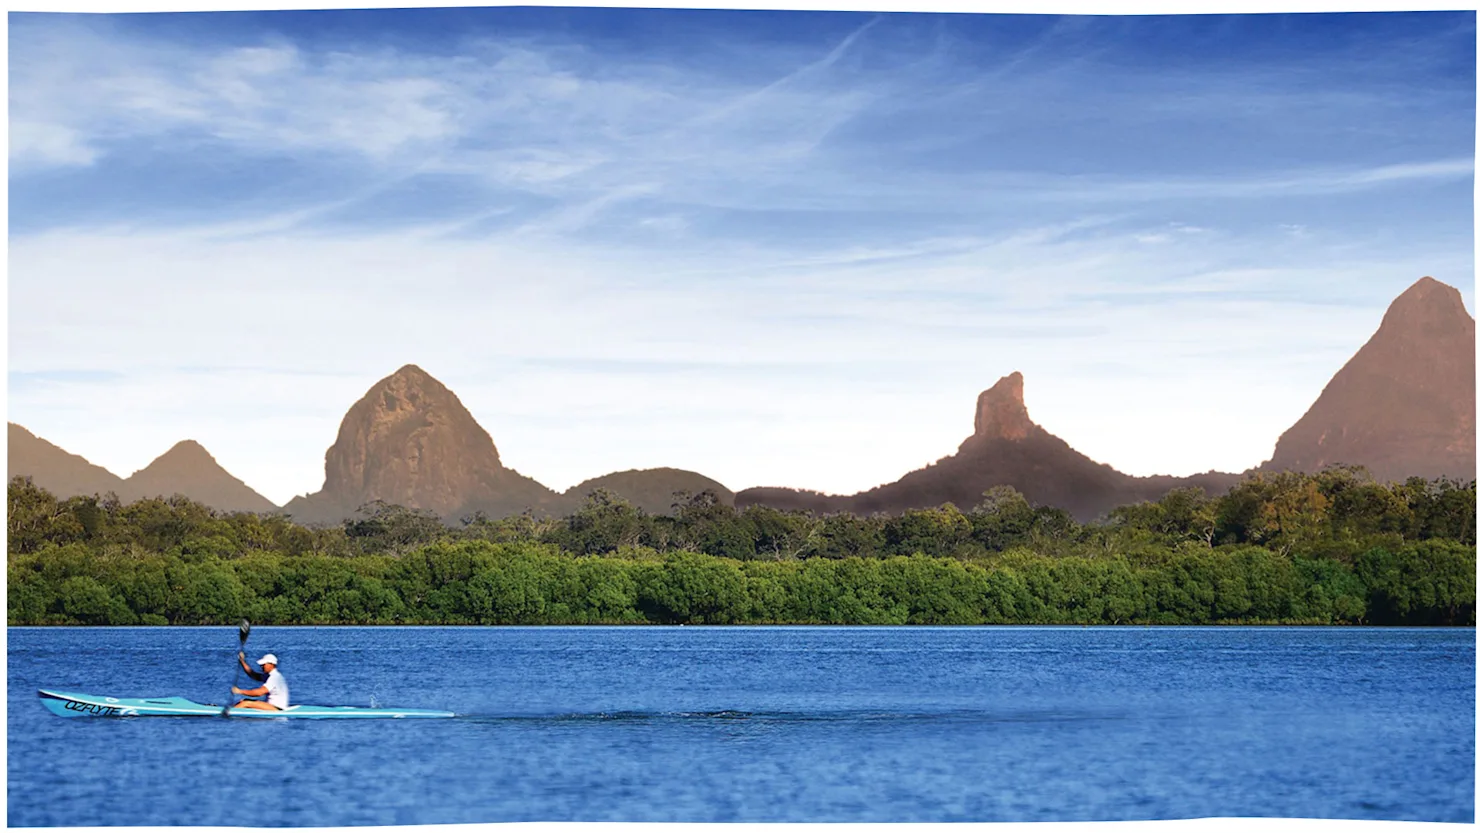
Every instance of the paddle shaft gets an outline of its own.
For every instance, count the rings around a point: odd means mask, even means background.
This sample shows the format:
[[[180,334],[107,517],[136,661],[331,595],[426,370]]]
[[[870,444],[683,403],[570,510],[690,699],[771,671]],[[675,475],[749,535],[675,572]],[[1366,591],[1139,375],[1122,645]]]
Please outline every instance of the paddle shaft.
[[[239,628],[239,653],[238,660],[234,665],[234,672],[232,689],[226,703],[223,707],[221,716],[225,717],[229,715],[229,710],[236,695],[234,690],[239,686],[241,667],[241,655],[244,651],[245,643],[250,633],[250,624],[248,620],[243,619]]]

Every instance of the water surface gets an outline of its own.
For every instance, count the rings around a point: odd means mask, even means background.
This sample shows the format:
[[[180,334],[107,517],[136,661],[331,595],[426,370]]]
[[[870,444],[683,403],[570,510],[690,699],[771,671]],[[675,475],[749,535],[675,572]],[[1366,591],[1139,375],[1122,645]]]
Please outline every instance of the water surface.
[[[235,628],[9,628],[8,821],[11,826],[172,825],[318,826],[546,821],[1060,821],[1262,816],[1473,822],[1475,773],[1475,631],[1471,629],[1239,628],[296,628],[259,626],[247,649],[278,654],[295,702],[449,709],[459,718],[428,721],[237,721],[216,718],[62,719],[43,710],[34,691],[46,688],[130,697],[178,695],[217,704],[228,694],[237,642]]]

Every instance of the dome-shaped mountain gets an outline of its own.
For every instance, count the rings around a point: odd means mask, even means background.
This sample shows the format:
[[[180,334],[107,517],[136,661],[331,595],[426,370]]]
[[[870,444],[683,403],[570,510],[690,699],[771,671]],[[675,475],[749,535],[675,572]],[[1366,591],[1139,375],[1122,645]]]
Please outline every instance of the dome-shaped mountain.
[[[1466,480],[1475,478],[1475,321],[1466,310],[1458,289],[1424,276],[1392,302],[1375,334],[1334,376],[1304,416],[1280,437],[1272,457],[1262,469],[1312,472],[1334,464],[1363,465],[1379,480],[1448,476]]]
[[[598,489],[604,489],[624,499],[651,515],[672,515],[676,492],[685,492],[692,496],[705,491],[713,491],[722,503],[733,505],[735,494],[717,481],[695,472],[672,468],[621,471],[590,479],[568,489],[564,494],[568,502],[568,511],[572,511],[582,505],[590,493]]]
[[[480,426],[452,391],[416,365],[406,365],[371,387],[344,417],[336,440],[325,455],[325,486],[317,493],[292,500],[283,510],[298,520],[309,522],[336,522],[353,514],[360,506],[376,500],[429,511],[452,520],[479,510],[493,516],[552,509],[561,503],[559,495],[531,479],[503,466],[489,433]]]

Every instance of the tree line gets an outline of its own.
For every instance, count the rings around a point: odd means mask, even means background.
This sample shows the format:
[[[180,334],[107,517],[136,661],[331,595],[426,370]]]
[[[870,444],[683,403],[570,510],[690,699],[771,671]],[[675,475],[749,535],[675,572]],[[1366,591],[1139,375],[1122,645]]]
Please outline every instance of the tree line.
[[[594,491],[580,510],[564,518],[472,516],[450,525],[425,512],[377,502],[338,526],[310,528],[281,515],[218,512],[180,496],[123,503],[112,496],[59,499],[22,477],[9,482],[8,623],[13,624],[220,624],[242,618],[280,624],[826,623],[831,624],[1177,624],[1256,623],[1473,625],[1475,620],[1475,484],[1446,480],[1378,483],[1356,468],[1335,468],[1313,475],[1286,473],[1250,477],[1216,499],[1194,489],[1173,491],[1159,500],[1119,508],[1085,525],[1054,507],[1035,506],[1010,487],[993,488],[968,512],[949,505],[890,516],[818,515],[752,506],[739,511],[708,493],[677,496],[669,515],[650,515],[610,492]]]

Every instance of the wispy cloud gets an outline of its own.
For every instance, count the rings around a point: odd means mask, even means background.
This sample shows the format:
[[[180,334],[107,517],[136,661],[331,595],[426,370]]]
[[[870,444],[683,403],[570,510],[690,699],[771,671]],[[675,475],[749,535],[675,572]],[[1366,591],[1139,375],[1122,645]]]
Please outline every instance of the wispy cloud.
[[[472,207],[457,228],[502,214],[508,191],[534,195],[546,201],[515,220],[520,234],[577,232],[592,218],[635,197],[657,195],[683,202],[682,190],[696,183],[723,190],[728,183],[787,175],[805,165],[825,136],[868,103],[867,89],[843,89],[823,77],[874,23],[865,23],[808,65],[776,64],[777,79],[756,87],[719,75],[635,62],[600,65],[570,47],[475,39],[456,54],[418,55],[392,51],[310,53],[289,42],[228,49],[169,42],[75,24],[56,26],[33,20],[20,27],[13,54],[11,162],[20,173],[47,167],[75,167],[131,157],[144,162],[171,147],[260,161],[286,155],[339,169],[352,164],[387,186],[416,177],[452,174],[482,185],[485,205]],[[276,211],[267,228],[286,218],[308,223],[337,206],[374,197],[358,183],[326,202],[307,193],[284,192],[285,200],[313,203],[306,211]],[[753,57],[758,65],[781,59],[759,50]]]
[[[225,50],[153,39],[128,38],[89,26],[30,24],[16,26],[19,36],[12,40],[12,122],[30,134],[49,138],[48,149],[60,137],[86,150],[67,154],[37,150],[36,142],[12,148],[13,163],[87,164],[121,143],[147,138],[176,142],[220,141],[258,152],[351,152],[382,163],[402,154],[424,154],[460,135],[458,120],[467,105],[466,91],[429,76],[404,58],[376,55],[306,55],[290,43]]]
[[[1474,174],[1474,158],[1460,157],[1380,166],[1339,169],[1319,168],[1296,171],[1283,171],[1257,176],[1230,176],[1214,178],[1178,178],[1129,180],[1124,178],[1066,178],[1056,183],[1040,183],[1025,189],[1047,198],[1084,202],[1088,201],[1254,199],[1285,196],[1333,195],[1417,182],[1471,180]]]
[[[1321,135],[1355,125],[1418,117],[1417,101],[1437,95],[1424,87],[1400,86],[1382,95],[1317,88],[1298,97],[1263,70],[1203,68],[1168,76],[1099,64],[1081,21],[1052,26],[1027,47],[1008,48],[968,71],[950,49],[899,42],[900,19],[860,16],[861,23],[807,52],[752,42],[744,79],[723,65],[600,55],[580,42],[469,37],[438,53],[382,47],[353,52],[313,49],[276,34],[246,47],[164,40],[100,22],[21,20],[12,56],[12,163],[19,171],[86,166],[127,158],[138,164],[206,153],[257,161],[287,156],[317,171],[292,173],[277,188],[279,202],[337,206],[371,200],[386,187],[429,175],[463,177],[482,191],[451,228],[467,230],[502,217],[496,228],[525,234],[576,235],[641,199],[694,230],[706,227],[704,211],[984,212],[1005,202],[1132,203],[1332,195],[1417,182],[1456,181],[1473,175],[1469,157],[1441,157],[1421,142],[1401,161],[1322,161]],[[1160,148],[1157,168],[1122,172],[1113,152],[1081,143],[1078,136],[1104,135],[1109,148],[1127,136],[1186,135],[1188,143]],[[1250,165],[1258,145],[1270,144],[1251,119],[1300,137],[1306,161]],[[1224,172],[1206,174],[1197,142],[1213,143],[1218,130],[1248,133],[1250,148],[1226,155]],[[1430,112],[1446,112],[1460,101],[1429,101]],[[1119,85],[1096,84],[1106,74],[1125,76]],[[311,210],[296,219],[312,224],[325,213]],[[1089,51],[1065,59],[1065,42]],[[347,180],[323,191],[326,175]],[[382,189],[363,189],[365,177],[382,182]],[[511,193],[533,197],[511,207]]]
[[[737,488],[769,482],[845,491],[872,486],[951,451],[968,430],[974,394],[1014,369],[1026,373],[1034,418],[1092,456],[1138,474],[1257,464],[1404,287],[1425,273],[1459,286],[1472,304],[1473,52],[1443,26],[1406,22],[1401,37],[1355,20],[1363,37],[1327,38],[1329,19],[1057,19],[868,15],[727,17],[721,27],[703,12],[629,10],[666,37],[526,24],[544,12],[488,10],[464,31],[311,36],[288,13],[239,31],[199,20],[188,38],[149,19],[13,17],[11,50],[11,418],[125,475],[185,435],[202,440],[228,468],[278,501],[314,488],[343,410],[379,377],[413,360],[455,388],[516,467],[558,488],[618,468],[683,465]],[[1252,392],[1235,411],[1223,399],[1233,383]],[[100,367],[101,356],[117,379],[66,376]],[[1470,64],[1462,85],[1450,65]]]
[[[172,437],[210,433],[208,447],[240,463],[232,470],[277,500],[317,487],[321,459],[344,411],[372,382],[408,360],[421,364],[455,389],[517,468],[559,488],[619,467],[674,465],[700,470],[734,487],[778,482],[845,491],[868,487],[949,452],[967,432],[974,394],[1014,369],[1028,374],[1034,418],[1092,456],[1136,473],[1253,466],[1376,325],[1383,305],[1422,271],[1456,282],[1472,264],[1367,246],[1332,260],[1330,247],[1293,239],[1276,253],[1267,239],[1213,231],[1179,235],[1158,228],[1109,222],[962,241],[908,259],[824,258],[825,267],[784,266],[786,252],[755,252],[724,264],[731,277],[651,285],[648,274],[703,276],[713,265],[684,250],[634,257],[619,249],[553,248],[487,240],[446,241],[403,235],[337,242],[305,237],[231,242],[205,237],[61,235],[14,241],[12,272],[50,275],[50,282],[12,284],[12,308],[31,312],[12,321],[12,371],[28,375],[83,366],[104,354],[127,377],[109,382],[108,409],[150,423],[137,441],[116,445],[98,460],[118,471],[141,465]],[[13,391],[11,415],[23,424],[54,425],[85,447],[107,449],[112,423],[88,418],[101,393],[94,385],[76,383]],[[1260,403],[1224,408],[1219,380],[1236,377],[1259,388]],[[269,418],[227,430],[234,414],[274,415]],[[1149,233],[1171,237],[1150,254],[1139,239]],[[1214,446],[1197,439],[1210,426],[1228,430]],[[59,306],[55,286],[90,303]],[[804,433],[812,444],[778,436],[780,424]],[[211,372],[180,367],[186,345],[190,359]],[[866,458],[849,452],[859,442],[876,451]],[[1104,375],[1106,363],[1136,371]],[[322,280],[335,273],[353,274],[350,282]],[[140,285],[158,289],[138,304]],[[1085,397],[1108,405],[1087,412]]]
[[[23,121],[12,121],[10,128],[10,165],[24,169],[28,167],[39,168],[58,166],[89,166],[97,159],[98,151],[86,144],[79,131],[64,125],[39,121]]]

